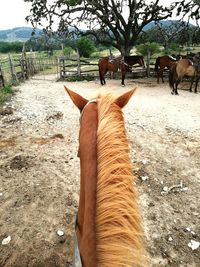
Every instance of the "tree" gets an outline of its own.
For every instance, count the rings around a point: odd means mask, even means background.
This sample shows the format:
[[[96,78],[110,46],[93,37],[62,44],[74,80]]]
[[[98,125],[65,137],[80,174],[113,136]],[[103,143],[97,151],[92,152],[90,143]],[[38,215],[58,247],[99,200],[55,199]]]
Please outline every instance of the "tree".
[[[157,30],[159,33],[161,37],[163,45],[164,45],[165,50],[168,50],[169,47],[172,42],[178,35],[182,34],[182,33],[187,26],[185,22],[170,21],[172,22],[168,25],[165,26],[161,23],[163,22],[157,22],[156,25]]]
[[[147,42],[148,43],[137,45],[136,47],[136,51],[144,56],[146,56],[150,55],[150,59],[151,58],[153,54],[158,53],[162,50],[161,49],[160,45],[154,42],[151,43]]]
[[[200,18],[200,0],[183,0],[180,2],[176,2],[177,7],[177,13],[179,16],[182,12],[183,16],[187,15],[189,18],[197,20],[196,21],[198,25],[198,21]]]
[[[21,52],[23,47],[23,43],[21,42],[0,42],[0,51],[1,53],[16,52]]]
[[[77,40],[77,48],[79,52],[80,56],[86,57],[90,57],[90,56],[95,50],[94,42],[86,37],[81,37],[81,38]]]
[[[72,27],[79,34],[85,35],[90,34],[94,36],[99,43],[112,46],[118,49],[122,55],[128,55],[135,44],[138,37],[146,25],[153,21],[159,21],[170,17],[175,7],[174,3],[168,7],[164,7],[160,2],[160,0],[152,0],[150,3],[145,0],[76,0],[23,0],[26,2],[32,2],[31,15],[27,17],[27,20],[32,22],[35,27],[38,23],[40,26],[45,18],[49,23],[48,27],[54,25],[56,17],[59,18],[59,31],[69,33]],[[87,31],[81,31],[82,27],[87,27]]]
[[[153,54],[158,53],[160,52],[161,48],[157,43],[153,42],[152,43],[148,42],[147,43],[138,45],[136,47],[136,51],[142,54],[142,55],[147,57],[147,76],[151,75],[150,74],[150,61]]]

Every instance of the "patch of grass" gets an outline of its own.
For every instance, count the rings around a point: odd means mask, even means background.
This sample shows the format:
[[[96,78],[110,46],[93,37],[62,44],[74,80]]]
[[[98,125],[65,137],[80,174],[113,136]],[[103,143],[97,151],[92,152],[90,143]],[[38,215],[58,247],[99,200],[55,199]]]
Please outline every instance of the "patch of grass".
[[[70,82],[81,81],[85,81],[83,80],[90,81],[94,80],[94,76],[90,75],[86,75],[84,76],[72,76],[67,78],[66,80]]]
[[[14,92],[11,86],[6,86],[2,88],[0,88],[0,105],[2,105],[11,98],[11,97],[14,93]]]

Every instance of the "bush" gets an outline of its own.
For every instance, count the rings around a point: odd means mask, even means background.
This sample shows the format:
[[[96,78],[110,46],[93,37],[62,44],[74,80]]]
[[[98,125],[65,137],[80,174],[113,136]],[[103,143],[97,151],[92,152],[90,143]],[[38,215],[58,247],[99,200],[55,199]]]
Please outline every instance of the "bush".
[[[66,47],[65,47],[63,52],[65,56],[71,56],[69,55],[73,54],[74,50],[69,46],[68,46]]]
[[[77,41],[77,48],[79,52],[80,56],[87,57],[85,58],[90,57],[90,56],[95,50],[95,46],[94,42],[90,39],[86,38],[88,37],[83,37],[81,38]]]
[[[161,52],[160,51],[160,45],[154,42],[151,43],[149,42],[142,44],[136,46],[136,48],[137,52],[138,52],[144,56],[147,56],[149,52],[150,56],[150,58],[153,54]]]
[[[182,48],[178,45],[174,43],[173,43],[167,48],[169,49],[166,49],[165,53],[168,54],[181,54],[182,51],[183,53],[183,48]]]
[[[9,100],[10,98],[14,93],[14,92],[11,86],[5,86],[7,87],[0,88],[0,105],[1,105],[5,102]]]
[[[72,76],[67,78],[68,83],[69,82],[82,81],[87,80],[85,81],[90,81],[94,80],[94,76],[90,75],[87,75],[83,76]]]
[[[23,43],[21,42],[10,42],[12,43],[6,42],[0,42],[0,51],[1,53],[16,52],[21,52],[23,47]]]

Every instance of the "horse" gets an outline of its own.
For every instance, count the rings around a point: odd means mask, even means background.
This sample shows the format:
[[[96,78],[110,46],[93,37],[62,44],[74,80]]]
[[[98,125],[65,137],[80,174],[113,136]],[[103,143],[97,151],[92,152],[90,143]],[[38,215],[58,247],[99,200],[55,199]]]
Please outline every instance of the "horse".
[[[87,267],[102,267],[111,266],[120,267],[145,266],[146,256],[143,239],[143,230],[141,224],[141,217],[137,200],[138,194],[133,182],[135,178],[132,171],[132,165],[129,155],[129,146],[126,134],[122,109],[128,102],[133,94],[135,89],[129,91],[119,96],[114,97],[112,93],[103,94],[99,94],[96,99],[88,100],[85,98],[65,87],[65,89],[73,102],[80,112],[79,152],[80,162],[80,193],[76,231],[77,240],[80,257],[80,266]]]
[[[100,59],[98,64],[99,68],[99,73],[100,81],[102,85],[106,84],[104,76],[108,71],[117,72],[120,68],[122,76],[122,81],[121,83],[124,87],[125,83],[124,85],[125,76],[127,72],[131,71],[131,67],[136,64],[138,64],[144,68],[146,67],[146,65],[143,56],[137,55],[133,55],[135,56],[123,56],[125,57],[120,56],[116,58],[112,59],[111,59],[108,57],[104,57]]]
[[[155,66],[155,71],[157,74],[157,83],[159,83],[159,78],[161,77],[163,83],[164,83],[163,72],[165,68],[169,68],[168,69],[172,66],[173,63],[177,61],[177,59],[171,56],[165,55],[163,56],[161,56],[156,59]]]
[[[101,85],[106,85],[105,76],[108,71],[114,72],[118,72],[119,69],[121,71],[122,79],[121,83],[124,87],[125,84],[124,83],[126,72],[128,72],[130,70],[130,66],[126,63],[124,61],[121,56],[116,58],[111,59],[108,57],[103,57],[100,59],[99,60],[98,64],[99,70],[99,74]]]
[[[172,92],[170,93],[178,95],[178,91],[177,89],[178,85],[182,80],[184,76],[191,77],[191,82],[190,86],[189,91],[192,92],[192,87],[195,80],[195,85],[194,92],[197,93],[197,88],[200,76],[200,72],[198,64],[196,67],[190,59],[182,59],[175,63],[173,64],[170,69],[169,74],[169,84],[171,89],[172,87]]]
[[[131,56],[124,56],[124,62],[128,64],[130,66],[132,66],[136,64],[139,64],[141,67],[146,68],[146,64],[144,60],[144,57],[140,55],[135,55]]]

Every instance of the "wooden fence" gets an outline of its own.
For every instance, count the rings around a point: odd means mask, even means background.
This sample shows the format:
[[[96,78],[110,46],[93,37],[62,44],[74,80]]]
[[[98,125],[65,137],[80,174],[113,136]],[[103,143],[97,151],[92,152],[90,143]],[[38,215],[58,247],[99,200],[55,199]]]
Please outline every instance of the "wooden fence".
[[[0,59],[0,87],[7,85],[15,85],[28,79],[36,74],[43,72],[43,74],[47,74],[48,70],[52,69],[51,73],[57,74],[57,79],[65,79],[72,76],[89,76],[97,77],[99,76],[98,67],[98,59],[86,59],[82,60],[78,55],[77,58],[63,57],[56,58],[56,57],[41,56],[37,56],[33,53],[29,54],[24,53],[15,57],[10,55]],[[137,66],[133,66],[131,73],[127,73],[126,78],[141,78],[147,76],[147,70]],[[154,67],[151,63],[150,70],[150,76],[155,76]],[[115,78],[120,78],[121,75],[120,72],[115,74]],[[107,76],[111,75],[109,72]]]
[[[97,77],[99,76],[98,63],[98,59],[92,61],[87,60],[83,60],[79,58],[75,59],[72,59],[68,57],[60,57],[58,61],[59,67],[59,75],[60,79],[65,79],[71,76],[77,75],[78,76],[93,75],[91,76]],[[141,77],[145,77],[147,73],[146,70],[141,67],[137,66],[132,67],[132,72],[127,74],[127,77],[134,77],[136,78]],[[115,77],[120,77],[120,72],[115,74]],[[107,76],[111,74],[109,73],[108,72]]]
[[[34,54],[28,55],[24,54],[15,57],[10,55],[0,58],[0,87],[4,87],[6,85],[16,85],[20,83],[21,82],[23,82],[36,74],[41,72],[42,71],[47,70],[53,67],[55,68],[57,73],[57,58],[41,57],[36,57]]]

